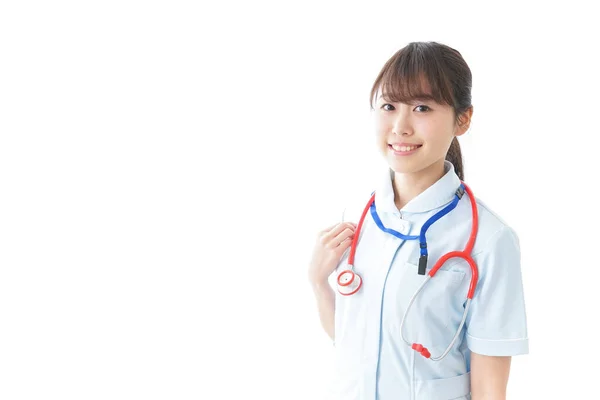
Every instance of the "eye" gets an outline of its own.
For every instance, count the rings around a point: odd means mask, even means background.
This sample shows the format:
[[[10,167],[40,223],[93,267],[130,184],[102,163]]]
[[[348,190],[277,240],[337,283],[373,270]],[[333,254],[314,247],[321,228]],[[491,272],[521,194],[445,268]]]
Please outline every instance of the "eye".
[[[386,103],[381,106],[381,109],[384,109],[386,111],[393,111],[395,108],[391,105],[392,104]],[[384,107],[388,106],[392,108],[391,109],[387,109]]]
[[[427,110],[421,111],[424,112],[431,111],[431,108],[425,105],[419,105],[416,107],[414,108],[416,109],[420,107],[423,107]]]

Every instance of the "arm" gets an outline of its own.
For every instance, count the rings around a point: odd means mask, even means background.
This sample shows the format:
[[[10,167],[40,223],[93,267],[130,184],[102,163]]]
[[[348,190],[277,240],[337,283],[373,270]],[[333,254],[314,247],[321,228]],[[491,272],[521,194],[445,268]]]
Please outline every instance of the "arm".
[[[335,294],[327,280],[323,281],[311,281],[311,285],[316,298],[321,324],[326,332],[333,341],[334,339],[334,322],[335,300]]]
[[[318,307],[321,324],[328,335],[334,341],[335,319],[335,293],[329,284],[329,276],[334,272],[342,257],[345,251],[350,247],[356,226],[354,223],[347,222],[336,224],[320,232],[313,252],[308,275],[310,283],[316,298]]]
[[[471,386],[472,400],[505,400],[511,362],[511,356],[487,356],[471,352]]]
[[[521,271],[520,248],[517,234],[510,227],[504,227],[493,235],[483,247],[484,251],[473,256],[479,268],[479,280],[466,322],[467,331],[465,336],[468,347],[471,351],[471,382],[472,400],[506,399],[506,390],[512,356],[528,353],[528,338],[523,286]]]

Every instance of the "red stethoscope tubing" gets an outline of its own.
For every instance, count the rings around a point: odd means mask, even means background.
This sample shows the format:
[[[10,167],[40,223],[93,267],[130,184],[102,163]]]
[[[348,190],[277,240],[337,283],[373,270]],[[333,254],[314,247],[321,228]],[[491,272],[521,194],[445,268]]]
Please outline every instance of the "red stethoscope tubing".
[[[462,258],[466,260],[472,270],[472,275],[467,298],[472,299],[475,291],[478,279],[478,270],[475,262],[470,255],[473,249],[478,229],[478,211],[474,196],[470,188],[463,182],[461,182],[469,196],[472,212],[472,227],[469,239],[463,251],[454,251],[446,254],[440,258],[428,274],[433,277],[445,262],[451,258]],[[371,197],[362,214],[351,244],[351,248],[348,260],[349,269],[341,272],[338,276],[338,283],[342,286],[350,285],[355,279],[353,270],[355,256],[357,245],[362,227],[371,206],[375,199],[375,192]],[[352,273],[351,281],[343,284],[340,279],[344,273]]]
[[[367,214],[375,198],[375,192],[371,197],[361,216],[351,244],[351,249],[348,260],[348,265],[353,266],[354,264],[354,260],[358,241],[361,230]]]
[[[469,239],[463,251],[456,251],[450,252],[441,257],[430,271],[429,274],[432,278],[445,262],[451,258],[462,258],[467,261],[472,271],[472,275],[467,298],[472,299],[475,291],[478,280],[478,269],[476,263],[470,255],[473,249],[478,229],[478,210],[471,189],[463,182],[465,189],[469,196],[472,210],[472,227]]]
[[[425,279],[421,286],[413,296],[404,314],[400,327],[402,338],[406,344],[426,358],[436,361],[443,359],[454,345],[465,322],[468,310],[475,291],[478,280],[478,269],[476,264],[471,255],[476,239],[478,228],[478,213],[477,206],[474,195],[470,189],[465,183],[461,181],[462,185],[467,193],[471,204],[472,216],[472,227],[468,241],[463,251],[452,251],[442,256],[428,273],[429,277]],[[452,258],[461,258],[468,262],[471,269],[472,273],[465,309],[461,323],[457,330],[453,339],[442,355],[438,357],[432,357],[428,349],[420,344],[407,341],[404,337],[402,329],[409,310],[415,299],[429,280],[433,278],[442,265]],[[353,271],[354,267],[354,261],[357,245],[362,227],[368,213],[375,199],[375,193],[373,193],[361,216],[351,244],[351,248],[348,260],[348,264],[349,268],[341,272],[338,276],[337,281],[339,286],[337,291],[344,296],[352,295],[357,292],[362,285],[362,278]],[[342,282],[342,278],[346,275],[351,276],[347,282]]]
[[[353,272],[354,259],[360,232],[367,214],[375,198],[375,194],[373,194],[363,212],[353,238],[351,245],[350,256],[349,254],[348,265],[349,269],[344,270],[338,275],[337,280],[338,285],[345,290],[348,288],[352,289],[348,293],[344,292],[338,289],[338,291],[341,295],[348,296],[355,294],[362,286],[362,278]],[[348,274],[351,276],[349,282],[342,282],[342,277]],[[358,278],[358,283],[357,287],[353,289],[349,286]]]

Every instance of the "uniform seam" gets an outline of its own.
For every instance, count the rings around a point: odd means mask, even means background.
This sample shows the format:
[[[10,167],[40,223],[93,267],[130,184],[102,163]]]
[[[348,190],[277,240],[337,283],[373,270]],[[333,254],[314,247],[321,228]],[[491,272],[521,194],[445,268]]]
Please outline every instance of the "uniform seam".
[[[476,340],[491,342],[502,342],[515,341],[519,341],[528,340],[528,337],[521,338],[507,339],[487,339],[476,337],[467,333],[466,333],[468,337],[469,337]]]
[[[486,252],[487,248],[487,245],[493,240],[497,240],[497,236],[499,236],[499,232],[500,233],[506,229],[510,229],[505,225],[503,225],[503,226],[493,233],[483,245],[483,249],[476,253],[471,255],[471,257],[475,257],[481,254]]]
[[[484,209],[492,216],[502,225],[505,227],[508,226],[507,222],[498,215],[495,211],[491,209],[479,199],[476,198],[476,203],[481,207]]]

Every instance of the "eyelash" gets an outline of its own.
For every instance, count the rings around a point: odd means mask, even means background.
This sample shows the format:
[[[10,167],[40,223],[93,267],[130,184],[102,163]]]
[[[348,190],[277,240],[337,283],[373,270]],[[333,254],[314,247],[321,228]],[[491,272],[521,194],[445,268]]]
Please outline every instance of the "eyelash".
[[[429,106],[425,105],[419,105],[414,108],[419,107],[423,107],[427,108],[427,110],[423,112],[427,112],[432,110],[431,109]],[[387,105],[394,107],[391,104],[387,103],[386,103],[381,106],[382,109]],[[389,110],[383,110],[386,111],[391,111]]]

